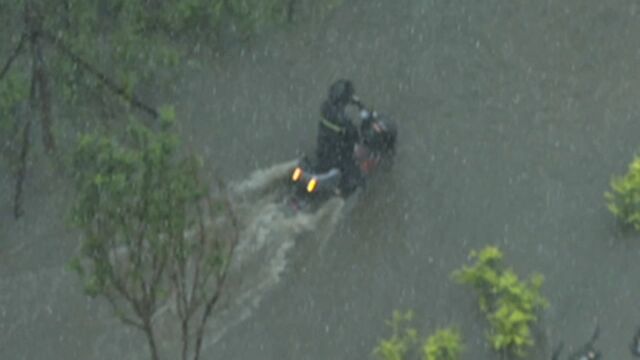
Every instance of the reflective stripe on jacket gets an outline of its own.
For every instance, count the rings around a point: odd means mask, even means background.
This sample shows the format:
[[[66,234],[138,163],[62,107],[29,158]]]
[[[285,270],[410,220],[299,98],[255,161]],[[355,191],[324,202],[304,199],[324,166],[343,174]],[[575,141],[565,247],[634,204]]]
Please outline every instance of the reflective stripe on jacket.
[[[340,126],[328,120],[323,118],[322,120],[321,118],[321,124],[327,128],[337,133],[339,133],[343,135],[347,132],[346,131],[345,127]]]

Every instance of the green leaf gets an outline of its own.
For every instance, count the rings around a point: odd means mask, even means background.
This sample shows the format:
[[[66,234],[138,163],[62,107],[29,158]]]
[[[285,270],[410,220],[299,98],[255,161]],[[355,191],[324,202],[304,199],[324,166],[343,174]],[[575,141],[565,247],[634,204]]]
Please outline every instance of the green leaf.
[[[161,129],[166,130],[172,126],[175,121],[176,116],[175,109],[172,105],[164,105],[159,108],[159,113],[161,122],[163,127]]]
[[[627,174],[623,176],[616,176],[611,179],[611,192],[605,192],[605,199],[607,207],[612,214],[620,219],[624,223],[633,226],[636,230],[640,229],[640,158],[635,155],[633,160],[629,165]]]
[[[429,337],[425,342],[422,349],[423,359],[426,360],[458,360],[464,349],[463,345],[461,343],[461,338],[458,330],[450,328],[437,330],[435,334]]]

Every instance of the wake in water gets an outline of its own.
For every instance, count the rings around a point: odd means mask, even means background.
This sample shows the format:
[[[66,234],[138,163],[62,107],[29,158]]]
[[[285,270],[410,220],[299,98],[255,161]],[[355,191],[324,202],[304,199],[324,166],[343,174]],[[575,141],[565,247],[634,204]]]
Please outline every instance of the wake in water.
[[[288,263],[288,254],[305,234],[313,233],[312,239],[318,243],[313,245],[319,253],[328,241],[343,213],[349,209],[342,198],[333,198],[325,203],[314,213],[294,212],[284,202],[289,176],[297,162],[290,161],[257,171],[245,180],[230,185],[229,190],[235,214],[239,224],[240,234],[232,259],[225,287],[222,291],[222,296],[208,322],[202,349],[203,355],[224,336],[227,331],[249,317],[267,292],[280,282],[282,274]],[[179,337],[174,326],[168,324],[175,322],[175,300],[171,299],[154,316],[154,321],[159,325],[156,333],[165,351],[176,351],[180,348]],[[137,350],[127,349],[126,355],[112,357],[145,358],[145,349],[141,348]],[[119,340],[102,340],[109,343],[129,341],[131,334],[120,334]],[[112,256],[122,256],[121,249],[117,249]]]
[[[224,291],[223,300],[218,308],[218,313],[213,315],[210,323],[208,340],[204,345],[204,350],[217,342],[227,330],[247,318],[258,305],[265,293],[276,285],[287,265],[287,254],[294,246],[303,233],[314,232],[321,243],[327,242],[343,212],[345,201],[339,198],[330,199],[314,213],[293,213],[283,202],[283,196],[289,175],[295,166],[297,161],[291,161],[254,172],[248,179],[230,186],[234,207],[240,222],[241,234],[232,261],[227,286]]]

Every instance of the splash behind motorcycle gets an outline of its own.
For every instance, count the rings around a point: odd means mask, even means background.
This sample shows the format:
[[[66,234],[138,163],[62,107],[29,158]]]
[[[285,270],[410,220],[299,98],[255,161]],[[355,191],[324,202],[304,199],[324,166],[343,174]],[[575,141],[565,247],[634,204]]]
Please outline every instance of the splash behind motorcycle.
[[[360,176],[360,181],[356,191],[383,167],[390,167],[393,161],[397,136],[397,129],[395,124],[390,120],[374,111],[369,110],[359,103],[360,112],[359,140],[355,145],[353,151],[353,158],[359,174],[355,174],[350,176]],[[354,191],[344,188],[345,180],[351,180],[343,177],[351,175],[344,174],[337,168],[333,168],[325,172],[316,172],[314,161],[305,156],[298,163],[291,173],[290,180],[290,191],[285,201],[294,211],[313,211],[320,205],[330,198],[335,196],[350,197]]]

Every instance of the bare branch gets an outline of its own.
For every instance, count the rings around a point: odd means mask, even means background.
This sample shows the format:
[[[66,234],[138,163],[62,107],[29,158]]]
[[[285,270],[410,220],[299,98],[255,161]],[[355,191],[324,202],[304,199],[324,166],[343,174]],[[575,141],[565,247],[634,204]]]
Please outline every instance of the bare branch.
[[[138,317],[143,320],[144,318],[144,312],[140,303],[135,297],[133,297],[123,280],[114,269],[114,264],[109,260],[104,263],[106,266],[107,275],[116,292],[129,303]],[[94,261],[98,261],[101,259],[109,259],[109,256],[106,252],[106,249],[115,249],[115,244],[113,236],[106,236],[108,243],[106,248],[101,248],[101,254],[97,254]],[[98,234],[104,233],[98,219],[97,230]],[[113,261],[116,262],[115,258]]]
[[[225,194],[223,198],[223,202],[228,215],[232,224],[234,231],[234,235],[232,238],[232,249],[235,248],[235,244],[237,243],[239,235],[240,224],[237,216],[234,210],[230,200],[228,192],[226,190],[226,184],[220,179],[217,180],[219,186]]]
[[[186,271],[185,267],[186,265],[184,261],[179,261],[176,263],[177,269],[176,268],[177,274],[177,298],[182,309],[184,318],[188,318],[190,313],[189,306],[189,300],[186,288]]]
[[[42,133],[42,139],[45,150],[49,153],[52,153],[55,149],[55,140],[54,140],[51,128],[52,119],[51,112],[51,96],[48,78],[44,65],[44,61],[42,57],[42,50],[37,37],[32,40],[34,55],[34,61],[36,62],[35,71],[35,76],[37,84],[37,91],[39,99]]]
[[[191,285],[190,294],[190,299],[191,307],[195,309],[197,307],[195,294],[199,286],[200,274],[200,270],[202,262],[203,257],[205,252],[205,229],[202,210],[199,203],[196,206],[196,213],[198,224],[198,240],[200,244],[201,251],[197,251],[195,262],[195,270],[193,281]]]
[[[126,324],[134,327],[144,331],[144,327],[143,324],[136,321],[126,316],[122,310],[117,304],[112,294],[108,292],[104,292],[104,296],[105,296],[112,307],[113,311],[120,320]]]
[[[23,185],[26,175],[26,165],[28,153],[30,145],[30,134],[31,122],[28,118],[23,129],[21,152],[20,150],[18,170],[16,172],[16,186],[14,196],[14,216],[17,220],[23,213],[21,206],[21,201]],[[35,70],[37,66],[35,56],[32,62],[32,73],[30,85],[29,101],[32,108],[35,103],[36,99],[36,84],[37,80],[35,74]]]
[[[189,336],[189,318],[191,317],[184,317],[181,322],[182,342],[182,360],[186,360],[189,349],[189,343],[190,345]]]
[[[153,330],[153,328],[149,317],[149,319],[145,319],[143,330],[147,338],[148,344],[151,354],[151,359],[154,360],[158,360],[159,358],[155,341],[155,336]]]
[[[122,98],[133,106],[145,112],[155,119],[159,117],[157,110],[150,106],[144,103],[134,95],[128,93],[124,88],[118,85],[106,75],[98,70],[78,55],[73,52],[61,39],[45,31],[43,31],[40,35],[51,43],[59,50],[80,67],[94,76],[108,89]]]
[[[223,201],[224,205],[233,227],[234,233],[231,238],[227,255],[223,269],[218,273],[216,290],[214,292],[207,302],[198,327],[196,333],[196,344],[194,348],[194,360],[198,360],[200,355],[204,332],[204,328],[209,317],[215,305],[219,299],[226,282],[232,256],[239,238],[239,223],[235,213],[232,208],[230,200],[226,192]],[[224,183],[218,178],[218,182],[221,189],[225,189]]]
[[[16,181],[14,197],[14,216],[16,219],[22,216],[23,212],[21,204],[22,196],[23,184],[26,176],[27,158],[28,153],[30,145],[30,140],[29,142],[30,135],[31,121],[27,120],[23,128],[22,145],[19,158],[19,163],[18,168],[16,174]]]
[[[286,13],[287,22],[292,23],[294,19],[295,7],[296,0],[289,0],[287,4]]]
[[[27,34],[23,32],[16,47],[12,53],[7,60],[7,61],[0,72],[0,81],[3,78],[10,68],[13,62],[21,52],[27,37]]]

